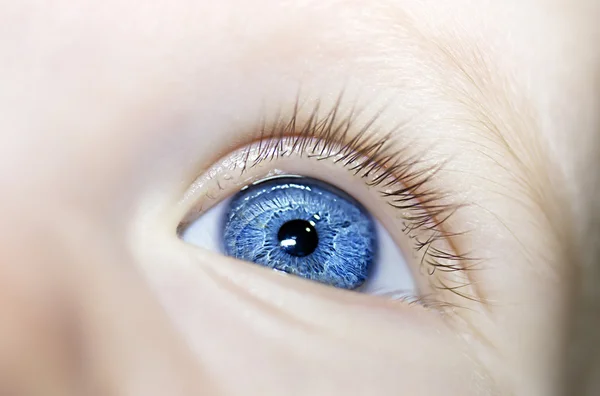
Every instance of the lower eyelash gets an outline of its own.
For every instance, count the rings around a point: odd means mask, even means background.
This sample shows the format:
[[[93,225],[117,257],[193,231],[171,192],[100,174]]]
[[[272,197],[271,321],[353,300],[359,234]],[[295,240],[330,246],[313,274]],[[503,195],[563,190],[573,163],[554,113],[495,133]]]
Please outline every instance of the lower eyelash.
[[[325,116],[319,116],[319,104],[304,121],[300,121],[298,105],[289,119],[280,118],[270,125],[264,124],[258,134],[258,140],[243,150],[242,172],[265,161],[271,161],[294,154],[307,157],[318,161],[329,160],[341,165],[356,176],[362,178],[369,187],[378,189],[379,194],[389,205],[398,210],[403,220],[403,232],[414,242],[415,250],[420,256],[420,265],[433,281],[432,286],[471,300],[480,301],[469,289],[470,283],[466,272],[475,268],[479,261],[467,254],[457,253],[450,240],[463,234],[446,232],[443,226],[462,206],[444,202],[445,195],[431,186],[431,181],[445,165],[423,166],[423,155],[409,156],[406,149],[396,149],[391,139],[402,127],[383,135],[374,130],[377,115],[362,125],[351,139],[349,133],[355,129],[355,113],[340,117],[339,101]],[[465,282],[443,276],[450,273],[460,273]],[[421,305],[440,305],[426,298],[429,303]],[[433,277],[436,272],[441,276]]]

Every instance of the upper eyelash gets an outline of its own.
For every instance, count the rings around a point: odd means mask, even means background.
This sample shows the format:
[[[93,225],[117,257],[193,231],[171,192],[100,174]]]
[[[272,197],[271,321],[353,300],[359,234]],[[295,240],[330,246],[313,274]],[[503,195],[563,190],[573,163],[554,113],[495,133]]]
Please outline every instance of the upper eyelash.
[[[369,187],[378,188],[380,195],[392,207],[407,211],[411,214],[403,217],[405,234],[414,241],[416,251],[421,254],[420,265],[430,276],[438,271],[445,273],[465,273],[477,268],[480,260],[469,254],[439,247],[439,241],[444,240],[451,244],[450,239],[465,234],[448,232],[441,226],[464,205],[443,202],[444,194],[432,186],[431,180],[443,168],[444,163],[419,169],[423,155],[409,156],[405,146],[398,149],[391,138],[404,128],[404,123],[381,135],[375,127],[381,111],[361,124],[356,133],[356,121],[361,112],[354,107],[347,114],[341,115],[342,94],[328,112],[322,113],[320,102],[317,102],[307,117],[300,119],[300,101],[296,100],[291,116],[287,118],[279,116],[271,123],[263,122],[256,135],[255,143],[247,147],[243,155],[242,173],[264,161],[269,161],[295,153],[319,160],[333,159],[355,175],[364,179]],[[449,280],[437,277],[435,287],[473,301],[483,302],[483,298],[469,290],[469,276],[464,276],[465,281],[451,284]],[[432,233],[424,241],[419,238],[418,231],[426,230]],[[349,138],[351,130],[354,136]]]

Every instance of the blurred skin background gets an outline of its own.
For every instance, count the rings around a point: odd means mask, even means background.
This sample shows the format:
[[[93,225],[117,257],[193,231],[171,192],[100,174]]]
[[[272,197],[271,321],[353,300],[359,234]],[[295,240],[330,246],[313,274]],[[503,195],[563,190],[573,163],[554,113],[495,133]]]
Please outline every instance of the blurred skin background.
[[[0,16],[0,395],[508,395],[599,394],[599,204],[600,6],[598,0],[305,1],[243,0],[203,1],[65,1],[2,1]],[[422,304],[341,290],[243,262],[203,247],[205,240],[181,241],[179,230],[248,183],[277,171],[316,177],[340,186],[379,218],[404,256]],[[340,140],[363,135],[388,141],[389,152],[405,154],[416,170],[437,169],[427,181],[444,213],[452,213],[436,246],[455,252],[437,259],[455,262],[446,273],[423,270],[420,252],[396,222],[399,217],[349,171],[302,156],[273,159],[247,173],[235,170],[218,179],[223,159],[258,140],[271,124],[276,138],[282,125],[310,125],[311,114],[325,125],[337,114],[357,114],[356,122]]]

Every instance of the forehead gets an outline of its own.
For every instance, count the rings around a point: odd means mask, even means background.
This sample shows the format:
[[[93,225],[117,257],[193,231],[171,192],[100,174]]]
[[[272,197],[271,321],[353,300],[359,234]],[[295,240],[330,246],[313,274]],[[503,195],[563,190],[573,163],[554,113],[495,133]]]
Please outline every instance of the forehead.
[[[541,138],[566,176],[572,196],[585,195],[578,175],[596,160],[590,151],[598,122],[598,102],[596,28],[592,1],[569,2],[531,1],[484,2],[472,0],[434,1],[311,1],[233,0],[217,2],[159,1],[145,8],[134,2],[83,2],[74,7],[65,0],[46,8],[9,5],[2,21],[7,34],[5,71],[11,77],[5,79],[0,101],[4,108],[27,109],[6,114],[8,122],[27,123],[21,128],[7,128],[13,136],[5,146],[4,170],[30,166],[31,155],[44,167],[39,179],[52,180],[47,173],[64,174],[73,162],[106,168],[106,156],[114,157],[113,167],[131,160],[133,151],[139,152],[175,128],[154,127],[172,114],[188,110],[203,121],[201,130],[224,130],[223,119],[250,118],[266,95],[283,91],[292,98],[297,90],[296,82],[317,88],[315,96],[337,95],[348,79],[359,81],[369,99],[388,89],[416,108],[434,108],[431,103],[443,96],[444,106],[451,106],[474,93],[481,98],[468,104],[472,109],[485,102],[488,115],[498,114],[500,133]],[[535,128],[523,121],[534,117]],[[102,107],[102,118],[94,112]]]

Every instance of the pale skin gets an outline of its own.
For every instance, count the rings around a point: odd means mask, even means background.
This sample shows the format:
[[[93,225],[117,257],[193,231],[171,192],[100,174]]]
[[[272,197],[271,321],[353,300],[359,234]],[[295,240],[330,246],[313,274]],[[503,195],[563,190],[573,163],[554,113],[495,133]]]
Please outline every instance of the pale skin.
[[[4,2],[0,16],[0,123],[2,142],[0,149],[0,263],[0,394],[29,395],[418,395],[552,395],[565,383],[565,363],[573,300],[573,279],[579,276],[587,220],[593,215],[591,182],[600,163],[593,149],[598,128],[599,56],[597,20],[600,10],[596,1],[329,1],[158,1],[146,6],[133,1],[85,2]],[[290,110],[301,91],[305,102],[333,103],[343,90],[342,110],[368,103],[367,118],[380,111],[379,128],[390,131],[402,120],[412,120],[402,136],[431,162],[447,164],[435,183],[453,199],[467,204],[448,225],[467,232],[460,242],[481,263],[466,294],[470,299],[436,289],[441,299],[459,307],[450,315],[382,298],[337,290],[236,260],[180,242],[175,228],[194,203],[188,192],[198,178],[221,157],[244,144],[262,116]]]

